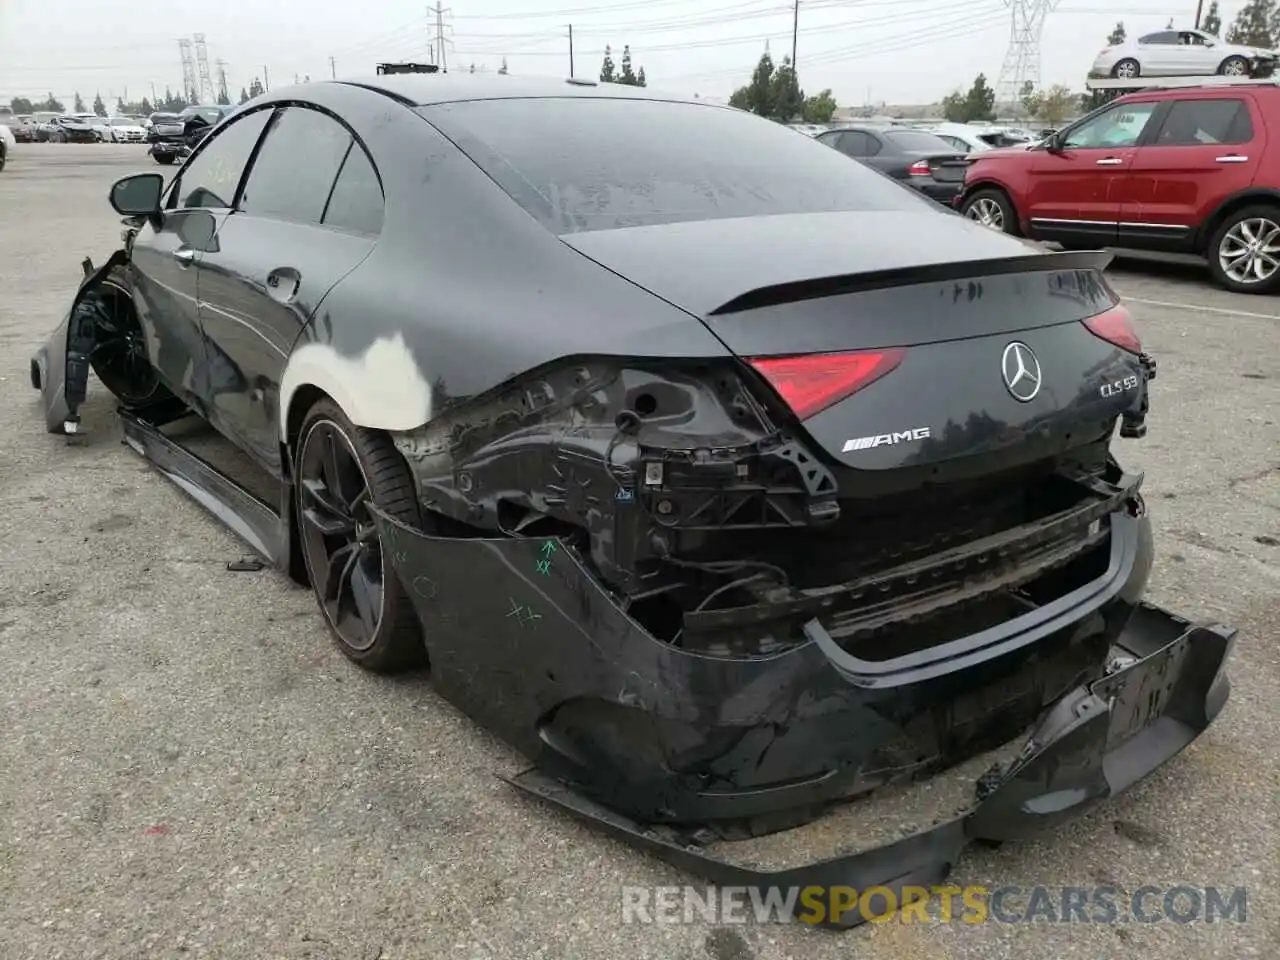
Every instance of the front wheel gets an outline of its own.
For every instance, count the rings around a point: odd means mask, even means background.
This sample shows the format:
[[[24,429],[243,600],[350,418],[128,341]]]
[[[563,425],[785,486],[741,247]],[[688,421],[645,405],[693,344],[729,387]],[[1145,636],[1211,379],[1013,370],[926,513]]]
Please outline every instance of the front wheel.
[[[1224,60],[1217,71],[1219,75],[1243,77],[1249,75],[1249,63],[1244,57],[1238,56],[1232,56]]]
[[[962,216],[995,230],[1014,235],[1020,234],[1017,216],[1010,198],[1001,190],[992,188],[977,190],[964,201],[961,208]]]
[[[425,662],[425,651],[420,626],[408,595],[385,558],[371,504],[401,522],[417,527],[419,516],[415,487],[404,460],[386,434],[354,426],[336,404],[326,398],[318,401],[308,413],[302,427],[295,462],[296,519],[304,564],[326,623],[344,655],[366,669],[383,673],[397,672]]]
[[[1230,215],[1213,234],[1207,252],[1211,274],[1220,285],[1231,291],[1252,294],[1268,294],[1280,290],[1280,207],[1260,205],[1245,208]]]
[[[1133,79],[1138,77],[1141,72],[1140,64],[1135,60],[1131,58],[1127,58],[1118,62],[1112,70],[1112,76],[1119,79]]]
[[[155,159],[158,164],[165,165],[171,165],[174,161],[174,156],[170,154],[155,154]]]

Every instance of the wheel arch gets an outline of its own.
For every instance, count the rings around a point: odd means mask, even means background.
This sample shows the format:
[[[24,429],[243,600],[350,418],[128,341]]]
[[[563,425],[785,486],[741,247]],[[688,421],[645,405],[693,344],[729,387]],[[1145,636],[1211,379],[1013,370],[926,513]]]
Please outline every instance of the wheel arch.
[[[1196,253],[1203,254],[1207,253],[1210,239],[1225,220],[1238,211],[1254,204],[1266,204],[1280,208],[1280,189],[1261,187],[1252,187],[1231,195],[1224,199],[1209,217],[1203,221],[1194,238],[1194,249]]]
[[[965,184],[961,197],[961,207],[975,194],[983,190],[998,190],[1006,197],[1014,213],[1020,229],[1025,230],[1025,226],[1022,222],[1022,212],[1014,199],[1014,195],[1007,185],[997,179],[988,176]]]
[[[409,348],[402,333],[398,331],[391,336],[378,338],[359,356],[345,355],[330,343],[312,340],[299,343],[291,353],[281,378],[279,402],[281,441],[291,442],[290,426],[299,424],[309,402],[298,413],[299,399],[320,394],[327,396],[340,407],[353,425],[377,430],[402,431],[420,427],[430,419],[433,407],[432,389]]]

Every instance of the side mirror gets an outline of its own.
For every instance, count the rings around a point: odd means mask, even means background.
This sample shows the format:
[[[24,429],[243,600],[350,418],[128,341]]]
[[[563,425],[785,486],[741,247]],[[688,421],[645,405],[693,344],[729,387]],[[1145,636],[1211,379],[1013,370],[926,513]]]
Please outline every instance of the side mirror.
[[[1054,132],[1045,138],[1042,142],[1043,147],[1047,152],[1054,153],[1060,153],[1063,148],[1062,137],[1060,133]]]
[[[115,211],[124,216],[154,216],[160,214],[160,204],[164,186],[164,177],[156,173],[143,173],[122,178],[112,186],[109,196],[109,202]]]

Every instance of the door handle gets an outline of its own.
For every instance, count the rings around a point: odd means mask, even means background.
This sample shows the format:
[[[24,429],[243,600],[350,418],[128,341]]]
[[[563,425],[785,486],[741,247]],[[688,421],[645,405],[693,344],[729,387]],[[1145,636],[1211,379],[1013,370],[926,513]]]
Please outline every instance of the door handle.
[[[1222,163],[1240,163],[1247,162],[1249,158],[1247,156],[1231,155],[1217,157],[1215,162]]]
[[[1096,161],[1096,165],[1120,165],[1125,161],[1121,158],[1104,158]]]
[[[179,248],[173,252],[172,256],[177,261],[184,266],[188,266],[194,262],[196,254],[194,250],[187,248]]]

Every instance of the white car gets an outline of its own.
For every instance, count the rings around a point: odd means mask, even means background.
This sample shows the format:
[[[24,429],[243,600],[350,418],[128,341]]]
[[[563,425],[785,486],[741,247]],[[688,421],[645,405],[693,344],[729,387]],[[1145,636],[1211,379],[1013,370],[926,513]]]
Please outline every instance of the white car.
[[[106,118],[105,123],[100,127],[100,131],[105,141],[114,143],[133,142],[146,142],[146,130],[133,118],[118,116]]]
[[[1012,130],[1005,128],[947,122],[929,125],[920,128],[932,133],[949,143],[959,152],[968,154],[984,152],[992,149],[1009,146],[1020,146],[1023,141],[1021,137],[1014,136]]]
[[[3,171],[6,163],[11,152],[16,145],[16,139],[7,124],[0,123],[0,171]]]
[[[1202,30],[1178,30],[1168,29],[1104,48],[1095,59],[1089,76],[1120,78],[1221,75],[1247,77],[1268,75],[1275,67],[1278,54],[1273,50],[1229,44]]]

